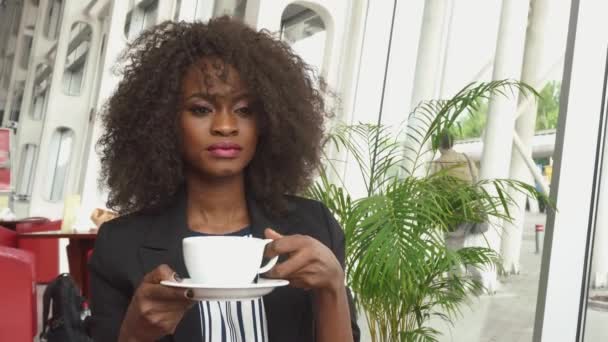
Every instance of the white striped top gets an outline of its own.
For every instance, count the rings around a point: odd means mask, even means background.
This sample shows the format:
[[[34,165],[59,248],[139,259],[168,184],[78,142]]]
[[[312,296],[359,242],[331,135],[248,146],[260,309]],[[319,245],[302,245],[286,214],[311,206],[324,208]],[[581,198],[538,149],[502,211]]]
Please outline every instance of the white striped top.
[[[254,300],[236,301],[202,301],[198,303],[197,307],[200,324],[200,341],[205,342],[268,342],[267,322],[263,299],[259,298]],[[227,235],[231,235],[252,237],[249,226],[239,231]],[[196,235],[203,236],[208,234],[198,233]]]
[[[201,331],[201,341],[206,342],[264,342],[268,341],[266,317],[262,298],[254,300],[222,302],[214,301],[203,301],[198,303],[198,309]]]

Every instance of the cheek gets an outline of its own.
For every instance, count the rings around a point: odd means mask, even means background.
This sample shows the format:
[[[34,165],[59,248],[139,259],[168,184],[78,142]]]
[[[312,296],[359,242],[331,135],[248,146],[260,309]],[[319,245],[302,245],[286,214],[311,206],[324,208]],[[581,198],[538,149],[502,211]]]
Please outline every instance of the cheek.
[[[181,129],[182,135],[184,140],[188,140],[192,143],[200,142],[202,137],[205,130],[205,123],[201,120],[196,120],[190,117],[186,116],[181,121]]]
[[[195,124],[189,120],[185,119],[180,119],[180,136],[183,154],[191,156],[197,153],[197,150],[199,150],[202,143],[202,134],[200,134],[200,130]]]
[[[253,130],[249,132],[248,131],[247,139],[247,143],[250,147],[251,145],[251,150],[255,152],[256,149],[259,141],[259,136],[257,131]]]

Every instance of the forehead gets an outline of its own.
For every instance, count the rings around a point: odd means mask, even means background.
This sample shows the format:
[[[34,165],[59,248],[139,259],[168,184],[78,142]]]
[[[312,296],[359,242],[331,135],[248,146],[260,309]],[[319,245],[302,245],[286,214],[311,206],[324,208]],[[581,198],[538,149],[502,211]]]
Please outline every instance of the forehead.
[[[219,95],[241,91],[247,89],[241,78],[237,70],[231,65],[218,58],[205,57],[192,64],[187,70],[182,82],[183,94],[186,96],[193,93],[199,93],[213,95]]]

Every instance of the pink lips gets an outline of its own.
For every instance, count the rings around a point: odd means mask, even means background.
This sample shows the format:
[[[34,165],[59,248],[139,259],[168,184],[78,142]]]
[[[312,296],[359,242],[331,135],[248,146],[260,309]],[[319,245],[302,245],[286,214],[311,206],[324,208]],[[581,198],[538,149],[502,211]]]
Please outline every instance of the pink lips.
[[[242,149],[240,145],[233,143],[225,142],[217,143],[210,146],[206,149],[214,156],[220,158],[236,158]]]

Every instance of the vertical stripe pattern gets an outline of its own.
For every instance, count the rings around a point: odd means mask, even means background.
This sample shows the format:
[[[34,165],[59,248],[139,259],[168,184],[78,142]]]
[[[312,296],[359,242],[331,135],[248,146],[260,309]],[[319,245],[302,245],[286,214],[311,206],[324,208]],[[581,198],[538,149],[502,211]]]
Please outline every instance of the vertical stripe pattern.
[[[196,307],[200,323],[201,342],[268,342],[267,329],[267,325],[263,299],[254,299],[256,300],[223,302],[211,302],[207,301],[199,302]]]
[[[201,342],[268,342],[267,329],[267,324],[263,299],[259,298],[254,300],[236,301],[201,301],[195,308],[198,312],[198,319],[200,324]],[[247,236],[251,237],[250,228],[246,228],[230,235]],[[200,236],[205,234],[199,233],[195,236]]]

